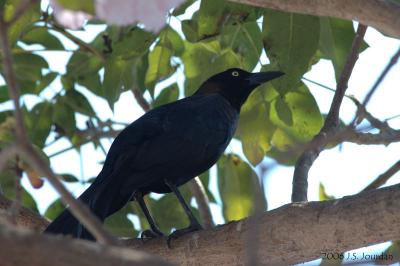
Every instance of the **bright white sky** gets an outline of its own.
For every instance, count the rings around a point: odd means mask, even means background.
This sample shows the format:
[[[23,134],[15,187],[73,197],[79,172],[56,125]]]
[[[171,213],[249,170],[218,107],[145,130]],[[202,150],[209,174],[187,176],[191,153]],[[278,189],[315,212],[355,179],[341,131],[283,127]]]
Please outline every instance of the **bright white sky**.
[[[370,183],[373,179],[386,170],[400,158],[400,144],[392,144],[387,147],[381,146],[362,146],[346,143],[340,147],[322,152],[312,167],[309,176],[309,200],[318,200],[318,190],[320,181],[324,184],[328,194],[338,198],[357,193]],[[400,46],[400,40],[385,37],[374,29],[368,28],[365,39],[370,47],[361,54],[352,75],[347,93],[353,95],[358,99],[362,100],[392,56]],[[94,150],[93,145],[82,146],[82,156],[73,150],[52,158],[51,165],[57,173],[73,173],[79,178],[85,179],[96,176],[101,169],[101,163],[106,156],[99,150]],[[372,114],[381,119],[387,118],[400,114],[399,104],[400,94],[400,64],[397,64],[387,76],[375,94],[367,108]],[[115,121],[130,123],[142,115],[143,111],[137,105],[130,92],[124,93],[115,105],[114,114],[110,109],[105,101],[82,89],[81,91],[88,97],[99,116],[104,119],[111,118]],[[273,209],[290,202],[293,167],[277,167],[267,174],[265,186],[269,209]],[[335,89],[336,84],[332,65],[330,61],[322,60],[304,76]],[[46,182],[42,189],[36,190],[31,188],[25,177],[22,184],[33,194],[38,203],[39,209],[42,214],[46,209],[58,196],[52,187]],[[307,82],[307,84],[317,101],[322,112],[327,113],[334,93]],[[70,53],[60,52],[48,52],[42,53],[47,59],[52,69],[64,73]],[[351,101],[345,98],[341,111],[341,118],[348,123],[353,117],[355,109]],[[84,32],[75,32],[79,37],[86,41],[92,40],[103,27],[97,26],[91,26]],[[46,149],[47,155],[71,146],[67,141],[60,141]],[[221,208],[213,203],[212,210],[215,223],[223,223]],[[77,197],[86,187],[78,184],[67,186]],[[227,150],[242,154],[240,142],[234,140]],[[181,85],[184,77],[180,74],[174,76],[163,83],[158,89],[168,83],[178,81]],[[60,90],[59,84],[53,83],[46,93],[49,97]],[[27,96],[24,101],[30,106],[37,102],[39,98],[32,96]],[[63,38],[66,49],[72,49],[77,48],[72,42]],[[399,173],[390,179],[387,185],[398,183],[400,179]],[[400,128],[400,118],[391,120],[389,124],[396,128]],[[211,188],[218,199],[215,178],[212,178]],[[179,25],[176,20],[172,18],[171,23],[176,29],[180,29]],[[84,126],[85,119],[78,115],[79,122]],[[378,251],[378,246],[366,251],[371,253]],[[108,150],[110,141],[103,141]],[[265,163],[272,163],[272,160],[266,159]],[[263,63],[268,59],[263,58]],[[384,244],[380,248],[388,246]]]

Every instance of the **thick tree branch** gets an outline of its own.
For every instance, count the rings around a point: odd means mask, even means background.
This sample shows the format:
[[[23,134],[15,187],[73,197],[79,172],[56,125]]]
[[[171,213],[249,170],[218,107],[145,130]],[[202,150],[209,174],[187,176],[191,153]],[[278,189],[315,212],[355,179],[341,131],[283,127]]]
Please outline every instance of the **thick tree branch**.
[[[353,41],[352,48],[340,77],[331,106],[323,126],[319,133],[315,136],[311,143],[311,148],[305,150],[300,156],[296,163],[293,177],[292,202],[307,201],[308,180],[308,172],[314,162],[317,158],[324,147],[324,145],[317,145],[325,139],[330,137],[337,132],[339,124],[339,112],[342,101],[346,91],[348,82],[356,61],[357,61],[359,52],[367,27],[361,24],[359,24],[356,35]]]
[[[400,239],[400,233],[398,229],[400,225],[400,184],[390,187],[369,191],[335,200],[319,202],[293,203],[265,213],[258,219],[259,225],[259,244],[258,258],[260,263],[264,265],[289,265],[311,260],[321,257],[323,252],[341,252],[391,240]],[[248,218],[243,220],[229,223],[211,230],[205,230],[187,235],[172,241],[172,249],[168,249],[164,239],[153,239],[144,244],[136,238],[125,242],[136,250],[140,250],[159,255],[169,261],[181,265],[246,265],[246,240],[251,223]]]
[[[141,265],[145,266],[150,265],[170,265],[159,258],[152,256],[130,249],[113,247],[107,246],[92,242],[79,240],[63,237],[58,237],[47,235],[40,235],[20,230],[12,229],[0,225],[0,242],[2,246],[0,250],[1,266],[18,266],[22,265],[39,266],[68,266],[75,265],[90,266],[94,265],[98,266],[121,265]]]
[[[389,1],[375,0],[329,0],[325,1],[305,0],[282,0],[278,1],[272,0],[228,0],[232,2],[241,3],[266,8],[279,10],[289,12],[319,16],[334,17],[349,20],[354,20],[366,25],[373,27],[385,33],[400,38],[400,5]]]

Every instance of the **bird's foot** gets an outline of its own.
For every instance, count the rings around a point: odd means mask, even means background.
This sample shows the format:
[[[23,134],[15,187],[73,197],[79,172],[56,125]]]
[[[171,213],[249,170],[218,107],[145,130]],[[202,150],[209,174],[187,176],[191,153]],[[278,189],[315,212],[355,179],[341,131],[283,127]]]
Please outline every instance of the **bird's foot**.
[[[144,243],[147,240],[160,237],[162,237],[165,235],[160,231],[156,231],[148,229],[148,230],[143,231],[140,236],[141,239]]]
[[[168,248],[171,248],[171,240],[176,239],[188,233],[201,230],[203,229],[201,225],[197,224],[193,224],[195,225],[191,225],[188,227],[183,229],[179,229],[172,232],[167,238],[167,244]]]

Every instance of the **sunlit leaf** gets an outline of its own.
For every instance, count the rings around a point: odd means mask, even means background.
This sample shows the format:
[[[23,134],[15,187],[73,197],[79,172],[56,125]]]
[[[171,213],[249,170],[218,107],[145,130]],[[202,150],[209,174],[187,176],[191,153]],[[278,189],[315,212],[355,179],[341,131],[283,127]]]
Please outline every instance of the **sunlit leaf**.
[[[44,218],[45,217],[50,220],[54,220],[65,208],[65,207],[60,198],[51,203],[47,209],[44,214]]]
[[[325,187],[321,182],[319,185],[319,200],[322,201],[327,200],[331,200],[335,199],[335,197],[327,194],[325,188]]]
[[[176,83],[175,83],[165,88],[164,88],[154,101],[152,104],[154,108],[177,100],[179,95],[179,89]]]
[[[154,91],[154,87],[156,83],[164,79],[170,75],[173,71],[170,61],[171,60],[172,52],[169,48],[162,46],[157,45],[150,53],[149,56],[149,66],[146,73],[145,83],[151,95],[153,95]]]
[[[323,57],[332,60],[333,65],[335,69],[336,82],[338,81],[348,56],[351,50],[353,40],[355,36],[353,25],[351,21],[334,18],[321,17],[320,40],[319,46]],[[360,50],[363,50],[368,47],[364,41]]]
[[[248,164],[235,155],[225,155],[220,158],[217,165],[218,167],[218,185],[223,205],[223,214],[226,221],[239,220],[253,214],[254,210],[254,196],[256,192],[260,190],[258,179],[255,173]]]
[[[300,79],[305,72],[307,72],[314,55],[317,51],[319,39],[319,29],[320,25],[319,18],[314,16],[297,14],[283,12],[270,10],[266,10],[264,16],[263,25],[264,45],[268,57],[272,64],[276,66],[278,70],[285,72],[284,76],[272,82],[278,91],[283,94],[288,91],[297,88],[300,82]]]

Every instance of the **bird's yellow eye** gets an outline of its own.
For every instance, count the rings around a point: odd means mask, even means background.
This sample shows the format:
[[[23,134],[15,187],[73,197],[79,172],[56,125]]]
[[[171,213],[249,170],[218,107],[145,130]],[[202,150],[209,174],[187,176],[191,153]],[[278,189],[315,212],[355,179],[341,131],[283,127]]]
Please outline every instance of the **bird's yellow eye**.
[[[232,74],[232,76],[236,76],[235,77],[239,76],[239,72],[237,71],[233,71]]]

